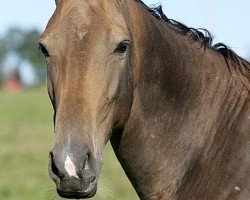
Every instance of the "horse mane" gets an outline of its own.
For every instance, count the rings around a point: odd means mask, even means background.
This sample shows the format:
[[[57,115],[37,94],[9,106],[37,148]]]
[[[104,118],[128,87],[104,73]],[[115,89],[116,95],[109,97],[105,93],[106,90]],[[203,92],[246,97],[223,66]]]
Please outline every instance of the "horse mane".
[[[182,23],[172,19],[169,19],[164,13],[162,9],[162,6],[160,5],[153,7],[149,7],[140,0],[134,0],[137,2],[141,5],[158,20],[164,21],[166,23],[171,27],[178,33],[185,36],[189,36],[195,42],[197,41],[201,43],[201,46],[204,46],[204,48],[210,48],[217,52],[221,54],[224,58],[232,60],[236,63],[238,63],[241,61],[248,63],[250,66],[250,63],[236,54],[235,52],[226,45],[222,43],[218,43],[213,45],[213,38],[211,34],[207,29],[201,28],[196,29],[196,28],[189,27]]]

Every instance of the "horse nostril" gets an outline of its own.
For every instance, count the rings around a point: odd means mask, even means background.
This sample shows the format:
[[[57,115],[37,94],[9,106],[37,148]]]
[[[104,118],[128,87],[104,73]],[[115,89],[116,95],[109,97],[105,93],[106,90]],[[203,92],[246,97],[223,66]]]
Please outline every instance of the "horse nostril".
[[[52,152],[50,152],[51,164],[51,169],[55,176],[56,175],[58,177],[60,177],[59,169],[57,167],[54,162],[54,156]]]
[[[90,166],[88,165],[90,165],[89,161],[90,162],[89,158],[90,160],[90,156],[89,153],[87,153],[83,162],[82,169],[82,171],[87,170],[91,169],[90,168]]]
[[[89,154],[87,153],[83,163],[83,170],[88,163],[89,158]]]

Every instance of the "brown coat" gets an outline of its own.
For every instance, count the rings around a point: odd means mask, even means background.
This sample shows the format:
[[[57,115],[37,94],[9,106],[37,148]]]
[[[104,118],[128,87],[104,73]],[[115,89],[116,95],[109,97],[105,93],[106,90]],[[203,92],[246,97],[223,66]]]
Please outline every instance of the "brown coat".
[[[49,172],[57,187],[58,193],[63,197],[71,198],[92,197],[96,191],[96,186],[102,162],[102,154],[104,146],[110,137],[115,153],[141,200],[246,200],[250,198],[250,64],[223,45],[211,46],[210,38],[205,36],[198,30],[189,28],[166,17],[159,9],[155,11],[148,8],[140,0],[111,0],[107,1],[95,0],[88,1],[76,0],[57,0],[57,9],[40,41],[43,51],[48,58],[48,89],[55,111],[55,144],[50,154]]]

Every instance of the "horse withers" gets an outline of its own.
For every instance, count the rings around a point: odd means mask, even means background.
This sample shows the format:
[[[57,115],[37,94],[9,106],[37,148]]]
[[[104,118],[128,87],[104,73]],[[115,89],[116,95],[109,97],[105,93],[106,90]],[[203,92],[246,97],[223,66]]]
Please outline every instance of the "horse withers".
[[[176,21],[168,19],[160,8],[150,9],[139,0],[56,0],[57,8],[40,40],[40,47],[46,58],[48,69],[48,91],[54,110],[54,121],[55,143],[49,155],[49,174],[55,183],[59,196],[67,198],[89,198],[95,195],[102,162],[102,154],[106,143],[110,140],[117,157],[134,187],[140,199],[165,200],[180,200],[185,199],[208,200],[250,199],[250,64],[222,44],[211,46],[211,37],[196,29],[190,28]]]

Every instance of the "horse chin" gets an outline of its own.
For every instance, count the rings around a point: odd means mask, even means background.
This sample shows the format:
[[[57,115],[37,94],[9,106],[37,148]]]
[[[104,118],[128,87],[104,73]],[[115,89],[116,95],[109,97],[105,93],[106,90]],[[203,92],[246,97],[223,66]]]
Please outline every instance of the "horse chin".
[[[92,185],[91,183],[91,186],[85,191],[64,191],[58,188],[57,187],[57,192],[60,197],[68,199],[84,199],[91,198],[96,194],[97,190],[97,184]]]

